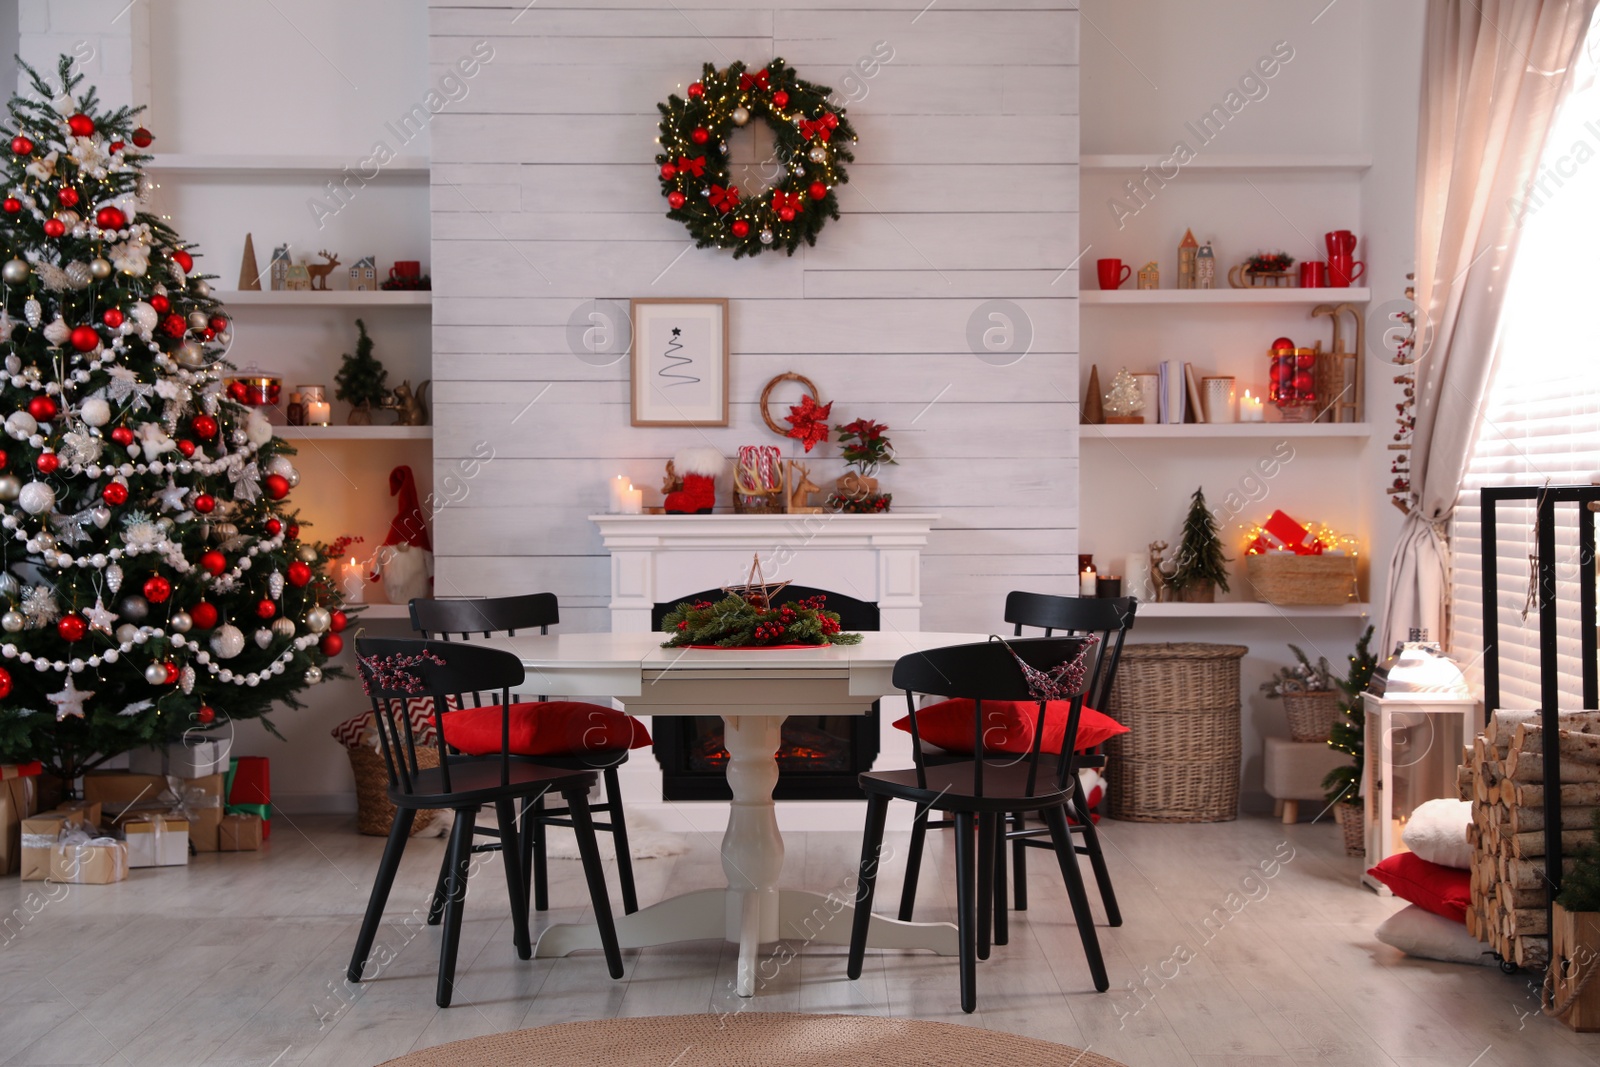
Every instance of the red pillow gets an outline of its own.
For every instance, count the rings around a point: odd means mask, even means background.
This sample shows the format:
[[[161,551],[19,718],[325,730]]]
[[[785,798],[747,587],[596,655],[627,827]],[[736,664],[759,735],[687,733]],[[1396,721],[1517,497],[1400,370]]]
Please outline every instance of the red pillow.
[[[1031,702],[984,701],[984,744],[986,752],[1001,754],[1025,754],[1031,751],[1038,706]],[[970,698],[948,699],[917,711],[918,732],[922,739],[950,753],[971,755],[973,749],[974,703]],[[1086,705],[1081,710],[1074,751],[1083,752],[1098,746],[1111,737],[1128,732],[1128,727]],[[1051,701],[1047,704],[1041,752],[1060,754],[1071,705],[1071,701]],[[895,728],[910,732],[909,716],[893,723]]]
[[[1466,910],[1470,902],[1470,871],[1445,867],[1426,860],[1408,851],[1390,856],[1366,872],[1387,886],[1397,897],[1433,913],[1464,924]]]
[[[587,751],[633,749],[651,745],[651,736],[639,719],[608,707],[582,702],[553,701],[516,703],[510,706],[510,752],[528,756],[576,754]],[[486,755],[500,752],[502,733],[501,706],[489,705],[447,712],[444,717],[445,740],[452,748],[470,755]]]

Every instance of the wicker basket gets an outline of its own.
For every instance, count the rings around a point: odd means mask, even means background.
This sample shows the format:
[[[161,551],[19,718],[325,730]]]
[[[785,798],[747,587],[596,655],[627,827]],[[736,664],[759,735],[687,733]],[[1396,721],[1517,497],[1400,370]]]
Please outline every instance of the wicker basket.
[[[1128,645],[1124,650],[1107,712],[1130,728],[1130,732],[1108,740],[1109,815],[1116,819],[1147,822],[1225,822],[1237,818],[1241,761],[1239,661],[1249,650],[1243,646],[1184,643]]]
[[[358,807],[357,816],[358,830],[363,835],[388,836],[397,810],[388,797],[388,775],[383,755],[363,745],[347,749],[355,779]],[[433,809],[418,810],[411,833],[413,837],[446,812]],[[425,769],[438,766],[437,749],[420,745],[415,749],[419,767]]]
[[[1310,606],[1343,604],[1355,598],[1357,594],[1355,557],[1346,555],[1297,555],[1286,552],[1247,555],[1247,577],[1257,600],[1280,606]]]
[[[1292,740],[1299,743],[1324,742],[1330,739],[1332,728],[1340,716],[1337,691],[1323,691],[1299,692],[1284,693],[1282,697]]]
[[[1346,856],[1357,857],[1365,855],[1364,834],[1364,809],[1361,804],[1340,802],[1333,805],[1337,822],[1341,830]]]

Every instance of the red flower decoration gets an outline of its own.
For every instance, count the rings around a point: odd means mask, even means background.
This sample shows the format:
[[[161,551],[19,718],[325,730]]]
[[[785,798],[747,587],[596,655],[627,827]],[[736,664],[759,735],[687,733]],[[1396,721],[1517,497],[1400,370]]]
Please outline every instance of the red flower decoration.
[[[819,405],[814,397],[804,394],[800,404],[790,408],[790,413],[783,418],[792,427],[786,435],[802,442],[805,452],[809,453],[815,444],[827,439],[829,431],[827,422],[831,413],[832,401],[825,405]]]

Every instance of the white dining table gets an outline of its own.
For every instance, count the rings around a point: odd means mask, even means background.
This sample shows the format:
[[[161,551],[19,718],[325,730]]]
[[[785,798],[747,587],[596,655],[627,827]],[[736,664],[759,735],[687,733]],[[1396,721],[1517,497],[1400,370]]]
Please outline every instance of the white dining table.
[[[634,715],[720,715],[725,722],[726,774],[733,800],[720,851],[727,887],[679,894],[615,919],[622,948],[640,948],[690,940],[725,939],[740,946],[735,991],[746,998],[755,995],[760,946],[782,940],[848,945],[855,896],[779,887],[785,852],[772,794],[777,781],[781,723],[788,715],[866,715],[874,701],[895,691],[891,676],[897,659],[935,647],[987,640],[984,634],[921,632],[865,632],[860,644],[798,649],[663,649],[660,633],[626,633],[496,636],[479,641],[515,653],[528,671],[528,685],[549,696],[613,697]],[[957,928],[951,923],[904,922],[874,914],[869,927],[868,946],[957,954]],[[594,924],[556,924],[545,929],[534,948],[537,957],[564,956],[576,950],[601,948]]]

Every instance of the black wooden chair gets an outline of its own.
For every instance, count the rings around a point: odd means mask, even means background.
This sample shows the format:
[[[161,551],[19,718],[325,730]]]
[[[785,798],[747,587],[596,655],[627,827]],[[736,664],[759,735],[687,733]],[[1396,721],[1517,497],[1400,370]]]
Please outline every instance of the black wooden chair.
[[[525,679],[519,659],[507,652],[463,643],[357,638],[355,643],[361,680],[371,700],[389,781],[388,796],[397,809],[347,973],[352,982],[360,982],[418,809],[451,809],[455,818],[446,854],[446,883],[436,1003],[442,1008],[451,1005],[462,916],[472,861],[472,839],[477,814],[484,805],[494,806],[502,834],[511,837],[502,854],[512,912],[514,945],[520,959],[531,958],[526,881],[521,871],[522,854],[516,843],[515,805],[555,790],[568,800],[605,958],[612,978],[623,976],[623,966],[597,845],[585,798],[596,780],[595,772],[555,768],[513,758],[503,749],[494,756],[459,756],[446,751],[442,717],[448,698],[479,691],[500,691],[502,708],[509,706],[510,691]],[[439,766],[421,769],[406,698],[428,696],[433,702]],[[509,739],[510,715],[502,715],[503,738]]]
[[[1093,634],[1101,639],[1091,652],[1083,703],[1099,711],[1107,708],[1126,635],[1134,623],[1138,602],[1136,598],[1082,598],[1014,591],[1007,595],[1004,618],[1021,637],[1024,626],[1043,628],[1046,637],[1059,632],[1080,635]],[[1109,926],[1121,926],[1122,919],[1086,793],[1077,772],[1085,768],[1104,768],[1107,760],[1102,753],[1066,753],[1059,755],[1041,754],[1040,766],[1061,788],[1072,791],[1072,833],[1084,839],[1077,852],[1089,858]],[[1026,813],[1015,812],[1006,839],[1012,843],[1012,878],[1014,907],[1018,910],[1027,910],[1027,848],[1054,848],[1048,827],[1028,826]],[[931,820],[925,810],[914,820],[898,918],[911,921],[927,828],[951,828],[952,820]],[[930,765],[962,761],[970,757],[936,751],[923,754]],[[1004,900],[1006,876],[1002,847],[996,874],[998,899]],[[997,914],[997,943],[1006,943],[1006,916]]]
[[[868,801],[847,975],[856,980],[861,974],[889,799],[899,799],[954,816],[961,1008],[970,1014],[976,1008],[976,960],[989,957],[991,918],[1005,915],[1004,899],[994,897],[997,870],[1003,870],[1004,820],[1013,812],[1038,813],[1048,826],[1096,991],[1106,991],[1109,983],[1067,816],[1074,794],[1041,766],[1040,751],[1046,700],[1037,698],[1017,659],[1042,672],[1076,659],[1090,639],[1079,637],[1049,637],[1014,641],[1008,646],[997,640],[947,647],[909,655],[896,662],[892,682],[905,692],[912,717],[913,769],[864,773],[859,779]],[[974,700],[974,754],[961,762],[933,765],[925,759],[916,727],[915,698],[919,692]],[[982,705],[985,700],[1031,702],[1039,706],[1033,748],[1025,757],[996,761],[985,759]],[[1083,702],[1082,692],[1072,698],[1064,736],[1069,744],[1075,735]],[[974,828],[977,833],[976,857],[973,846]]]
[[[558,600],[553,593],[538,593],[494,598],[414,599],[410,602],[411,625],[427,638],[451,641],[453,636],[467,641],[475,634],[486,636],[534,630],[547,635],[549,626],[559,623]],[[595,831],[612,832],[618,867],[618,877],[625,914],[639,910],[617,767],[628,759],[628,749],[577,749],[528,757],[541,765],[572,770],[600,771],[605,782],[605,801],[595,806],[585,799]],[[543,795],[530,799],[522,814],[523,873],[530,883],[534,911],[548,911],[547,826],[574,827],[571,808],[550,808]],[[427,921],[436,924],[442,911],[446,871],[442,870]],[[475,853],[497,850],[502,845],[498,840],[474,846]],[[470,707],[485,707],[485,696],[473,692]],[[515,713],[539,713],[536,706],[515,705]],[[479,827],[477,834],[498,839],[496,829]],[[598,708],[604,714],[619,714],[608,708]],[[593,819],[603,814],[605,822]]]

